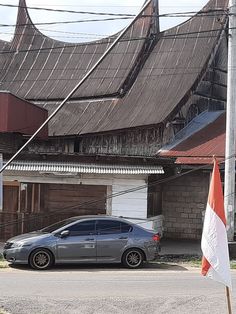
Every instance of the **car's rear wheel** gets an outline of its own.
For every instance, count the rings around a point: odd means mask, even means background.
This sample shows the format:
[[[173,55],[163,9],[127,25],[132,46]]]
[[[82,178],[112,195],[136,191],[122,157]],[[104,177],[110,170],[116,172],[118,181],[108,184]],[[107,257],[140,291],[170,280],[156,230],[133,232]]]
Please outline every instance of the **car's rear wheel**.
[[[142,251],[138,249],[135,248],[127,250],[125,253],[124,253],[122,258],[122,262],[125,267],[131,268],[133,269],[138,268],[142,266],[144,261],[144,255]]]
[[[41,248],[43,249],[38,249],[32,252],[29,259],[29,265],[34,269],[40,270],[44,270],[50,268],[53,264],[54,261],[52,253],[49,250],[45,249]]]

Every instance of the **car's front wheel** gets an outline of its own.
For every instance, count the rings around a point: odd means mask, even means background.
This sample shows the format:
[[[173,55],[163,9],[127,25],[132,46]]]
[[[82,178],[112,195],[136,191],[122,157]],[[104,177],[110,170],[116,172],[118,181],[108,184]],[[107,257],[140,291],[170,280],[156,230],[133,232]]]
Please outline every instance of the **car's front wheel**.
[[[48,250],[41,248],[43,249],[38,249],[32,252],[29,259],[29,265],[34,269],[40,270],[44,270],[50,268],[53,264],[54,261],[52,253]]]
[[[138,249],[135,248],[127,250],[125,253],[124,253],[122,258],[122,262],[125,267],[131,268],[133,269],[138,268],[142,266],[144,261],[144,255],[142,251]]]

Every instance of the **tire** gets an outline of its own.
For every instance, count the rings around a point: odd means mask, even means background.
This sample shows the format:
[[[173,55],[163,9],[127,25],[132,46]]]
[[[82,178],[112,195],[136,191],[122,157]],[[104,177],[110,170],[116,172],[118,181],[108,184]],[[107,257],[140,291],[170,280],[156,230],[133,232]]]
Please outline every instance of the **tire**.
[[[131,269],[135,269],[140,267],[143,265],[144,259],[144,255],[142,251],[138,249],[134,248],[132,249],[128,249],[128,250],[124,252],[122,259],[122,264],[126,267]]]
[[[31,268],[38,270],[45,270],[49,268],[53,265],[54,261],[53,255],[49,250],[45,249],[41,248],[43,249],[38,249],[32,252],[29,258],[29,264]]]

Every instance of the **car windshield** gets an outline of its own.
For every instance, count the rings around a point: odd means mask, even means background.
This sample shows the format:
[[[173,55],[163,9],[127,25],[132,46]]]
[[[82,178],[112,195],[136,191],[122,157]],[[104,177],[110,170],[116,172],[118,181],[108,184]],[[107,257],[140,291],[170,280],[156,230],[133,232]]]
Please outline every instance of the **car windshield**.
[[[44,228],[39,231],[45,233],[50,233],[68,224],[78,220],[78,218],[72,217],[74,218],[69,218],[65,220],[57,222],[57,223],[51,225]]]

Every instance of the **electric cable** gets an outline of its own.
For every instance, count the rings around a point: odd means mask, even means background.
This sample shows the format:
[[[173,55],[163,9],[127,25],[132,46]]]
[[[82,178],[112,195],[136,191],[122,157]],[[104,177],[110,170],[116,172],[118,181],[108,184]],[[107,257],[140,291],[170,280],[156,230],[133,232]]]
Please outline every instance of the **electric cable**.
[[[25,6],[6,4],[0,4],[0,6],[5,7],[16,8],[20,8],[32,10],[47,11],[61,13],[83,14],[90,15],[112,16],[135,17],[135,14],[118,13],[104,12],[83,11],[70,10],[54,9],[47,8],[43,7],[39,7]],[[199,11],[176,12],[154,15],[144,15],[146,16],[153,17],[151,16],[158,17],[176,17],[180,16],[182,17],[196,15],[205,15],[213,13],[223,13],[227,14],[228,10],[221,8],[217,8],[215,9],[211,9]]]
[[[170,182],[174,180],[199,170],[209,169],[210,165],[209,164],[205,164],[200,166],[199,166],[184,172],[165,178],[148,183],[144,185],[133,188],[127,189],[123,191],[111,194],[106,197],[99,199],[91,201],[84,202],[81,204],[63,208],[63,209],[54,210],[53,212],[46,213],[39,217],[40,216],[37,215],[41,213],[27,213],[32,215],[30,216],[32,217],[17,219],[8,223],[2,224],[0,224],[0,228],[4,227],[18,223],[28,222],[32,220],[46,218],[53,216],[57,213],[76,209],[80,209],[82,207],[93,205],[103,201],[106,201],[115,197],[121,196],[130,193],[145,189],[148,187],[154,186],[165,183]],[[223,160],[218,162],[220,164],[224,163],[228,159],[235,158],[235,154]],[[229,194],[225,197],[230,196]],[[26,213],[21,213],[24,214],[28,214]],[[209,158],[209,156],[206,157]]]

